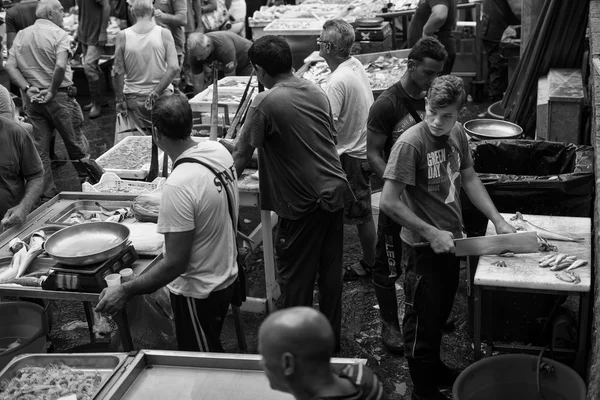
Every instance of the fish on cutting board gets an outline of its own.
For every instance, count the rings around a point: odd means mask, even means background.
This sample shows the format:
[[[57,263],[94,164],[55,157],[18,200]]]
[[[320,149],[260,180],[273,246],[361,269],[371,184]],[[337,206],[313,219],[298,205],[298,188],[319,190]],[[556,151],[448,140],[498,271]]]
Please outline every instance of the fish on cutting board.
[[[573,242],[579,242],[584,240],[584,238],[574,238],[556,233],[542,228],[532,224],[529,221],[525,220],[520,212],[516,212],[516,215],[510,218],[509,223],[518,231],[528,231],[537,232],[538,236],[548,240],[564,241]]]

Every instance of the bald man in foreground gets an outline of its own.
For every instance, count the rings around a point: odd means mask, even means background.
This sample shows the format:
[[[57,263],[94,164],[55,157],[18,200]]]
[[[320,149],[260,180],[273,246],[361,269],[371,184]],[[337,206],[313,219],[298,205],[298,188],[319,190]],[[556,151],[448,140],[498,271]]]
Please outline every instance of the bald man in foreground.
[[[335,345],[335,338],[330,323],[324,315],[315,309],[307,307],[292,307],[270,314],[262,324],[259,331],[259,351],[263,357],[262,366],[273,389],[291,394],[298,400],[342,399],[347,400],[381,400],[386,399],[381,381],[369,368],[363,365],[348,365],[339,372],[333,372],[330,363]]]

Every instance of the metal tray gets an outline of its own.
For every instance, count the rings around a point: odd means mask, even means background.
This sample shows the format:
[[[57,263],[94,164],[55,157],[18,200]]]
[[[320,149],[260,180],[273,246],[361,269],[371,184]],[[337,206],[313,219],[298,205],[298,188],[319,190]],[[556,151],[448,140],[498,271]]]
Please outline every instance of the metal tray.
[[[124,367],[122,374],[107,393],[104,399],[167,399],[190,400],[194,399],[265,400],[294,399],[290,395],[271,389],[267,378],[261,368],[259,355],[225,354],[167,351],[140,350],[133,361]],[[349,359],[333,359],[333,363],[343,364],[365,362],[367,360]]]
[[[92,398],[94,400],[113,375],[121,366],[127,358],[127,354],[121,353],[82,353],[80,354],[27,354],[15,357],[0,373],[0,381],[9,380],[16,376],[19,369],[29,366],[42,367],[52,364],[62,363],[77,371],[90,372],[98,371],[102,377],[102,381],[96,393]]]
[[[29,244],[30,240],[34,233],[40,231],[44,231],[45,235],[46,235],[46,239],[50,237],[53,234],[65,228],[65,226],[63,225],[44,225],[37,229],[36,229],[27,234],[22,240],[26,243]]]
[[[79,200],[72,203],[46,221],[49,224],[58,224],[67,226],[74,225],[67,222],[71,214],[76,211],[82,212],[85,215],[92,213],[97,213],[99,217],[103,220],[107,218],[100,210],[100,208],[94,204],[96,200]],[[127,207],[131,207],[132,201],[112,201],[98,200],[99,203],[104,207],[109,210]]]

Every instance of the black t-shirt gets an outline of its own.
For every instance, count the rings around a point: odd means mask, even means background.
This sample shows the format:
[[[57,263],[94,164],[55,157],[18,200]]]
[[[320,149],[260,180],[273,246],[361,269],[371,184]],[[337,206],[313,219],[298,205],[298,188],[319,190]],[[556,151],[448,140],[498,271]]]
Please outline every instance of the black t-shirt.
[[[445,22],[436,33],[436,37],[444,46],[449,54],[456,54],[456,47],[452,31],[456,23],[457,13],[457,0],[419,0],[417,7],[409,25],[408,34],[408,47],[412,48],[417,41],[423,36],[423,28],[427,22],[432,12],[432,8],[437,5],[446,5],[448,8],[448,14]]]
[[[35,11],[39,1],[30,1],[17,4],[6,11],[6,33],[16,33],[34,24],[36,19]]]
[[[207,60],[199,61],[194,57],[192,51],[189,61],[190,68],[193,74],[202,74],[204,64],[208,65],[215,61],[219,62],[219,69],[227,73],[236,72],[236,75],[249,75],[252,69],[247,53],[252,44],[252,42],[238,35],[228,31],[219,31],[215,32],[210,32],[205,35],[212,40],[213,45],[213,49]]]
[[[391,152],[392,147],[400,135],[418,122],[412,115],[407,105],[411,105],[414,111],[423,119],[425,114],[425,98],[416,100],[409,96],[399,81],[382,93],[375,101],[370,110],[367,125],[368,132],[372,132],[386,136],[387,138],[384,148],[384,159],[387,160]]]

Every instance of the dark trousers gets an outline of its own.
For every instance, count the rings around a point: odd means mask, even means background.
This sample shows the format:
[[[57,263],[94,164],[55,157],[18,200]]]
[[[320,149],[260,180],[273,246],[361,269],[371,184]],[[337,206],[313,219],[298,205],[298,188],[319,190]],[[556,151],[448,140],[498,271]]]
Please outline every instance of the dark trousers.
[[[337,345],[339,349],[341,330],[341,319],[343,236],[343,210],[332,212],[317,209],[297,220],[280,218],[275,245],[277,260],[278,280],[281,292],[280,302],[283,307],[304,306],[313,307],[313,288],[316,280],[319,288],[319,310],[329,319],[334,331]]]
[[[387,288],[393,288],[396,282],[402,273],[402,268],[401,264],[402,256],[402,242],[400,238],[401,226],[396,223],[384,213],[380,211],[378,221],[376,251],[376,261],[372,271],[372,279],[375,284]]]
[[[452,254],[435,254],[429,247],[421,248],[415,248],[403,243],[402,265],[405,269],[404,291],[405,295],[405,312],[402,331],[404,336],[405,356],[409,364],[409,368],[415,392],[420,395],[426,395],[436,388],[431,378],[435,373],[436,366],[440,361],[440,349],[442,333],[442,329],[452,310],[455,295],[458,287],[460,260]]]
[[[235,285],[233,284],[225,289],[213,292],[205,299],[197,299],[170,293],[171,303],[174,314],[177,344],[180,351],[224,352],[220,339],[222,329],[226,314],[232,299]]]

